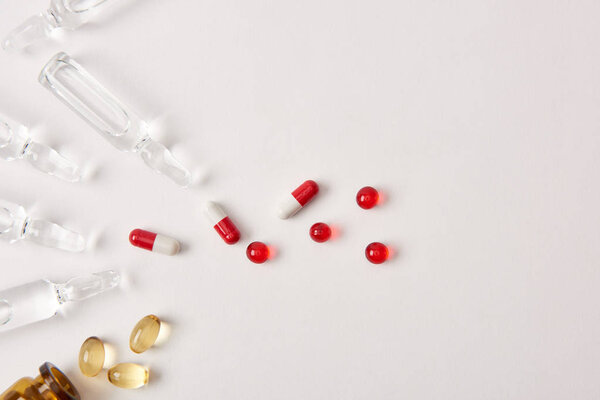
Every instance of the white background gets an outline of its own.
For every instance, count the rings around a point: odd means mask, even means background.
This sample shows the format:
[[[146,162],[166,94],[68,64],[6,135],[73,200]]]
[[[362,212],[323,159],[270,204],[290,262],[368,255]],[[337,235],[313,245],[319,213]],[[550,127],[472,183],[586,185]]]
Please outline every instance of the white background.
[[[96,244],[83,254],[71,254],[26,243],[0,243],[0,287],[9,287],[44,277],[60,282],[78,274],[116,268],[128,276],[121,289],[68,308],[63,316],[0,336],[0,391],[20,377],[34,374],[42,362],[51,360],[66,371],[86,399],[585,399],[600,399],[600,268],[600,171],[600,5],[599,1],[483,1],[234,0],[172,1],[113,0],[88,25],[20,54],[0,53],[0,111],[32,127],[32,135],[94,171],[87,182],[71,185],[39,173],[22,162],[0,163],[1,197],[25,205],[31,213],[83,232]],[[152,173],[135,155],[120,153],[36,81],[44,62],[63,49],[117,96],[154,125],[155,135],[204,178],[187,191]],[[150,386],[133,393],[112,387],[104,375],[85,379],[76,368],[80,344],[90,335],[98,335],[117,348],[117,360],[145,363],[152,369]],[[171,323],[173,332],[165,345],[138,356],[128,350],[128,335],[138,318],[153,312]],[[323,188],[318,198],[294,218],[283,222],[274,215],[276,199],[306,179],[316,179]],[[201,202],[210,198],[221,202],[242,230],[243,240],[235,246],[225,245],[200,214]],[[127,233],[138,226],[174,236],[186,244],[183,253],[173,258],[130,247]],[[2,36],[30,15],[48,8],[47,1],[3,0],[0,4],[0,27]],[[244,257],[247,243],[259,239],[278,247],[278,257],[263,265],[253,265]],[[386,192],[386,204],[370,211],[360,210],[353,200],[357,189],[370,184]],[[365,245],[378,239],[397,249],[394,259],[380,267],[367,263],[363,254]],[[319,220],[339,226],[342,235],[335,241],[318,245],[308,238],[308,227]]]

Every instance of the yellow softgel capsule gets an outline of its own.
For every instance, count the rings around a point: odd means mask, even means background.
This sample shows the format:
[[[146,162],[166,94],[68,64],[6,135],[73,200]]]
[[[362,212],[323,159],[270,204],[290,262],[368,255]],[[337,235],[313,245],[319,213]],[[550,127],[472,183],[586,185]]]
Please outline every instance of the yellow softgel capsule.
[[[156,315],[147,315],[138,322],[133,329],[130,338],[130,347],[132,351],[139,354],[144,352],[154,345],[158,337],[161,327],[161,321]]]
[[[92,377],[98,375],[101,371],[104,365],[105,359],[105,349],[103,341],[97,337],[90,337],[85,340],[80,349],[79,358],[79,367],[81,371],[85,376]]]
[[[148,383],[149,375],[149,371],[146,367],[133,363],[121,363],[114,366],[108,370],[108,380],[113,384],[118,387],[126,389],[136,389],[146,385]]]

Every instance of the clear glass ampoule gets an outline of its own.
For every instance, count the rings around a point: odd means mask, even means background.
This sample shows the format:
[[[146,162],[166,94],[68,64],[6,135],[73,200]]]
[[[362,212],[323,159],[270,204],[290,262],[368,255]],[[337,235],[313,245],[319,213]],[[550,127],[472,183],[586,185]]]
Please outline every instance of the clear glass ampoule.
[[[27,127],[8,118],[0,115],[0,159],[8,160],[23,159],[27,161],[36,168],[41,171],[46,173],[71,182],[78,182],[81,178],[81,172],[79,168],[76,164],[60,155],[57,151],[47,146],[34,141],[29,137]]]
[[[17,50],[22,49],[39,40],[49,37],[52,31],[58,28],[74,29],[85,23],[89,19],[90,15],[95,8],[107,0],[52,0],[49,9],[37,15],[32,16],[8,34],[6,38],[1,42],[4,49]]]
[[[102,136],[120,150],[138,153],[147,165],[156,171],[165,175],[181,186],[188,186],[191,181],[191,174],[172,155],[166,147],[150,138],[147,124],[103,87],[94,78],[66,53],[61,52],[53,57],[43,69],[39,77],[40,83],[48,89],[99,132]]]
[[[120,279],[120,273],[113,271],[105,271],[97,273],[74,278],[62,284],[54,283],[44,279],[32,282],[0,292],[0,332],[5,331],[53,317],[60,309],[63,303],[84,300],[118,286]]]
[[[84,251],[86,244],[85,238],[81,234],[67,229],[57,224],[43,220],[38,220],[30,218],[22,206],[0,199],[0,239],[8,240],[11,243],[21,240],[28,240],[46,246],[68,251],[77,252]]]

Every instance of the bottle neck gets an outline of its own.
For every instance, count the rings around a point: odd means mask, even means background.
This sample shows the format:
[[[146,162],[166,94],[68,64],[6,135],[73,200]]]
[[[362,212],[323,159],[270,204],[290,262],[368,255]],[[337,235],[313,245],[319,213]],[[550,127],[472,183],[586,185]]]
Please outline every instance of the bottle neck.
[[[39,391],[43,399],[54,400],[80,400],[81,398],[78,391],[75,387],[63,372],[59,370],[56,366],[50,363],[46,362],[39,368],[40,374],[36,379],[36,382],[40,382],[43,384],[39,387]]]
[[[77,390],[70,381],[57,367],[50,363],[45,363],[39,369],[40,375],[35,378],[22,378],[14,384],[5,392],[0,395],[0,400],[82,400]]]

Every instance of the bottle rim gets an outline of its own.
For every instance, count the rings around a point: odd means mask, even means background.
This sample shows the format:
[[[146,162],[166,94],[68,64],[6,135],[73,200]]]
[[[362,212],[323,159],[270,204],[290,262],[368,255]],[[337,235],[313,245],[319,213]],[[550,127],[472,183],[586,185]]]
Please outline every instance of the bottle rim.
[[[49,362],[46,362],[39,368],[40,374],[46,384],[59,400],[81,400],[79,392],[71,382],[61,370],[53,364]]]

